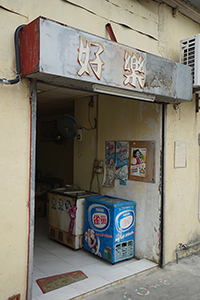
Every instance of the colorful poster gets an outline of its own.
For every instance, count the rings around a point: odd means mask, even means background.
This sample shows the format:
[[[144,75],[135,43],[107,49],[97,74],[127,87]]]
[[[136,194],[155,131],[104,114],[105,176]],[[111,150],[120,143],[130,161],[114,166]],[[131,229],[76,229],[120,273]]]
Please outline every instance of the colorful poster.
[[[122,167],[117,169],[115,172],[115,174],[116,178],[121,180],[123,181],[127,181],[128,179],[128,166],[126,165]]]
[[[107,140],[106,145],[106,158],[105,163],[108,165],[114,165],[115,159],[115,143],[114,141],[108,142]]]
[[[115,166],[118,167],[123,167],[125,165],[129,166],[129,142],[116,142],[116,161]]]
[[[131,157],[130,174],[133,176],[145,177],[146,173],[146,157],[147,149],[145,148],[131,148]]]
[[[128,166],[126,165],[122,167],[117,169],[115,172],[115,174],[116,178],[120,180],[120,184],[122,185],[126,185],[126,181],[128,180]]]
[[[103,186],[112,187],[114,187],[115,175],[115,167],[110,165],[105,165],[104,171]]]

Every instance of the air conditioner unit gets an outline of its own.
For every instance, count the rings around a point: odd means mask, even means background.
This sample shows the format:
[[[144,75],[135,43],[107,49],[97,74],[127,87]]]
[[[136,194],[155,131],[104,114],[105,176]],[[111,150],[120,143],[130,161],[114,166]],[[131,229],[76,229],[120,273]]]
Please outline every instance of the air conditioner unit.
[[[189,38],[184,39],[180,41],[180,63],[192,67],[193,71],[193,87],[199,87],[200,85],[200,33]]]

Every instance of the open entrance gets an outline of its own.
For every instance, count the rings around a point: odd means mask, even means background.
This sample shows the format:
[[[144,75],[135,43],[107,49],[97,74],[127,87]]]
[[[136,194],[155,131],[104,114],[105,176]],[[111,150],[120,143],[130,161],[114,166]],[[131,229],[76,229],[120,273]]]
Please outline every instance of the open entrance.
[[[48,284],[44,285],[42,290],[37,282],[38,279],[50,277],[61,274],[82,271],[88,278],[71,284],[65,287],[48,292],[56,299],[70,299],[103,287],[127,277],[132,276],[140,272],[158,265],[145,259],[138,259],[132,258],[113,264],[88,252],[83,249],[84,211],[84,195],[93,192],[98,193],[101,185],[102,177],[97,180],[93,176],[92,169],[97,150],[97,138],[99,130],[104,130],[105,124],[97,124],[98,116],[98,104],[97,97],[91,93],[48,85],[41,83],[37,83],[37,118],[36,159],[35,200],[35,227],[34,250],[33,287],[33,298],[39,296],[42,298],[43,292],[51,289]],[[69,194],[74,193],[82,208],[76,216],[76,223],[78,236],[72,235],[69,241],[69,216],[57,218],[55,214],[50,213],[50,209],[53,209],[53,196],[57,202],[58,209],[64,210],[62,199],[65,191]],[[60,133],[59,126],[59,121],[62,116],[69,116],[76,121],[77,117],[83,131],[78,139],[88,139],[87,145],[90,139],[93,149],[87,153],[83,143],[77,140],[77,135],[67,138]],[[82,164],[83,157],[86,158],[86,165]],[[71,197],[67,199],[70,208]],[[84,105],[88,106],[86,110],[81,107]],[[81,120],[81,110],[84,115]],[[106,194],[106,189],[101,192]],[[103,153],[100,157],[105,157]],[[64,225],[66,222],[67,230]],[[91,158],[91,151],[93,154]]]

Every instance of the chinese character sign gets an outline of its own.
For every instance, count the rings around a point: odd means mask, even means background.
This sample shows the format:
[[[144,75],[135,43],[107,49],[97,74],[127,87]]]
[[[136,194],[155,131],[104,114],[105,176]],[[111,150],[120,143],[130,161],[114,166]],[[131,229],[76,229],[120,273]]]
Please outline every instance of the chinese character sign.
[[[145,83],[146,69],[146,65],[145,54],[136,50],[131,51],[126,49],[118,51],[117,47],[113,47],[106,45],[106,50],[102,43],[94,40],[89,40],[79,35],[79,40],[78,55],[77,59],[80,66],[77,72],[79,76],[87,75],[91,76],[92,81],[92,75],[96,77],[100,82],[108,84],[108,82],[113,83],[118,86],[136,89],[143,89]],[[110,60],[110,52],[117,53]],[[104,76],[102,76],[102,71],[104,72]],[[106,66],[103,68],[104,64]],[[110,70],[111,67],[112,73]]]
[[[124,71],[128,72],[123,75],[127,78],[123,82],[125,86],[128,85],[130,85],[135,88],[139,85],[139,87],[142,89],[144,87],[145,79],[145,66],[144,68],[145,59],[143,56],[138,53],[134,52],[133,51],[131,55],[129,52],[125,51],[124,60]]]
[[[90,69],[92,70],[94,74],[99,80],[101,79],[102,71],[102,66],[104,65],[104,61],[100,57],[102,53],[104,50],[104,48],[102,44],[98,42],[94,42],[90,43],[88,42],[90,41],[86,40],[86,45],[84,45],[83,37],[81,35],[79,38],[78,61],[78,63],[79,63],[81,67],[77,73],[80,77],[81,76],[85,73],[89,75],[90,75]],[[92,59],[90,57],[92,53],[95,57],[96,58]]]

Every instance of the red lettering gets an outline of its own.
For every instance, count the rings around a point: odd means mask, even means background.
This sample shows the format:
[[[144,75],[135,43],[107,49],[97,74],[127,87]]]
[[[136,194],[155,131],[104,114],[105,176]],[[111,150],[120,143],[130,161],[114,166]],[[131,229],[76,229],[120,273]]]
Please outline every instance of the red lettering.
[[[94,225],[100,225],[100,219],[99,215],[94,215],[93,217],[93,221]]]
[[[101,216],[101,224],[105,224],[106,226],[107,220],[106,216]]]

